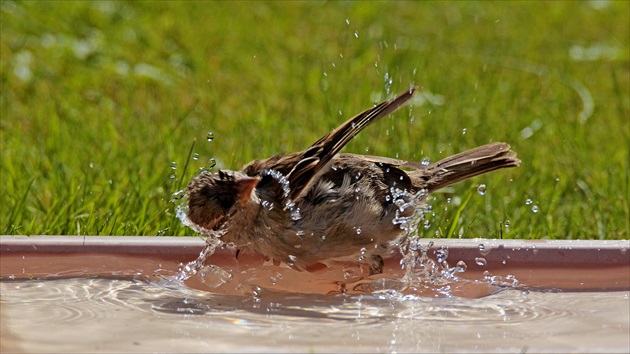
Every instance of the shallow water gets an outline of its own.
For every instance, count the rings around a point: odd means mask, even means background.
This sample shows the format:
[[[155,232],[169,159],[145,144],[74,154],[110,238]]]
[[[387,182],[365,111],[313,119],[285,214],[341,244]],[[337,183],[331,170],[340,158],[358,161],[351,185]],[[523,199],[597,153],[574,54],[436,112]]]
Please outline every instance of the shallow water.
[[[329,296],[262,291],[256,296],[238,296],[218,295],[164,282],[97,278],[0,282],[1,295],[2,349],[30,352],[112,352],[116,351],[159,352],[421,352],[630,352],[630,292],[543,293],[507,290],[478,299],[450,297],[422,297],[391,294],[371,295],[355,295],[341,294]]]

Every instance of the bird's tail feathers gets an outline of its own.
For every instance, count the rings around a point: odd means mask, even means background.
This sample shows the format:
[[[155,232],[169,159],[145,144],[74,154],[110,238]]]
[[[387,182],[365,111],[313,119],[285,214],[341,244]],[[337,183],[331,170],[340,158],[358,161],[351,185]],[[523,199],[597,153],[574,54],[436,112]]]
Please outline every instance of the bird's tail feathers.
[[[519,166],[520,161],[507,143],[498,142],[485,145],[451,156],[430,165],[425,169],[420,169],[410,173],[412,180],[416,180],[421,187],[427,189],[429,193],[469,178],[499,169]]]

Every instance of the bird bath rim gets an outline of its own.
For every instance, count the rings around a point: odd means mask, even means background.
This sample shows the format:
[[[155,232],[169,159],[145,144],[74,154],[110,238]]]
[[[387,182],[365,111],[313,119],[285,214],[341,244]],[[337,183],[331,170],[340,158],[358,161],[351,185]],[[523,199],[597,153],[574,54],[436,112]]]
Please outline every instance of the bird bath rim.
[[[510,276],[517,279],[520,287],[537,290],[572,291],[626,291],[630,289],[630,240],[511,240],[489,239],[420,239],[420,245],[427,246],[432,243],[427,253],[430,258],[436,259],[436,250],[445,248],[449,251],[447,261],[453,266],[461,260],[467,264],[466,271],[457,275],[470,280],[482,279],[489,274],[501,277]],[[114,276],[155,275],[157,269],[175,271],[181,264],[195,260],[205,245],[205,240],[199,237],[139,236],[0,236],[0,280],[25,279],[48,279],[73,277]],[[337,289],[333,278],[341,273],[326,271],[300,272],[277,266],[271,274],[284,273],[284,283],[278,290],[311,293],[330,293]],[[239,255],[237,260],[234,249],[228,247],[217,250],[207,263],[218,265],[225,269],[251,275],[251,271],[268,267],[270,262],[256,255]],[[383,277],[396,279],[402,276],[400,265],[401,255],[397,254],[385,261]],[[196,288],[204,288],[199,284],[191,284]]]

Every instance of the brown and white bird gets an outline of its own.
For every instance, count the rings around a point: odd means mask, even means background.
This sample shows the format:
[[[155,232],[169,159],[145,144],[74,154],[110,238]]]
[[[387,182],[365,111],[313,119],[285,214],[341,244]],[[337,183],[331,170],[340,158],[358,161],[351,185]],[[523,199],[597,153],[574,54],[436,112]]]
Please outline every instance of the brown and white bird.
[[[269,158],[250,162],[239,171],[224,171],[202,173],[191,181],[187,189],[188,203],[188,218],[193,228],[209,237],[219,237],[224,243],[232,243],[241,251],[252,251],[300,269],[319,263],[327,264],[336,261],[364,262],[369,264],[371,274],[382,273],[383,259],[393,252],[405,234],[398,221],[413,214],[429,193],[462,180],[497,169],[518,166],[520,162],[507,143],[490,143],[431,164],[414,163],[390,158],[338,153],[357,134],[370,124],[393,112],[410,99],[415,91],[414,87],[394,98],[368,109],[347,121],[302,151],[276,155]],[[414,201],[412,195],[421,196]]]

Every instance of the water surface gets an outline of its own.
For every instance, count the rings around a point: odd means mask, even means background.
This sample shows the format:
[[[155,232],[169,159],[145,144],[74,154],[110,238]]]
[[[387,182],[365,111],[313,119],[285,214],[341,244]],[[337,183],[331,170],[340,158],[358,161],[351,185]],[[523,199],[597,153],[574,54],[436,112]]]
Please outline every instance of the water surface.
[[[0,281],[3,350],[17,349],[27,352],[152,352],[375,352],[630,352],[630,291],[561,293],[506,290],[481,298],[403,296],[392,292],[369,295],[338,294],[334,295],[296,294],[263,290],[251,296],[218,295],[165,282],[99,278],[75,279]]]

